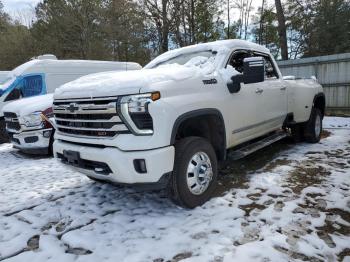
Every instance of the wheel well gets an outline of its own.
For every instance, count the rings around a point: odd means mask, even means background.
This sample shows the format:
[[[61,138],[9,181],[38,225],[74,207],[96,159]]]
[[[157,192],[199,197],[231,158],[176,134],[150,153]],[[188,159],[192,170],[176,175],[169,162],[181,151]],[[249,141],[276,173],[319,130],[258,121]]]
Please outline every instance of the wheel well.
[[[226,138],[225,127],[223,119],[220,113],[207,113],[203,114],[196,112],[198,113],[187,114],[187,117],[180,117],[178,121],[175,122],[172,138],[171,144],[173,144],[177,141],[181,139],[186,137],[195,136],[202,137],[208,140],[213,146],[217,156],[218,160],[224,160],[226,156]]]
[[[325,96],[322,94],[318,94],[320,95],[316,95],[314,99],[313,107],[319,109],[321,111],[322,115],[322,118],[325,114],[325,107],[326,105],[325,100]]]

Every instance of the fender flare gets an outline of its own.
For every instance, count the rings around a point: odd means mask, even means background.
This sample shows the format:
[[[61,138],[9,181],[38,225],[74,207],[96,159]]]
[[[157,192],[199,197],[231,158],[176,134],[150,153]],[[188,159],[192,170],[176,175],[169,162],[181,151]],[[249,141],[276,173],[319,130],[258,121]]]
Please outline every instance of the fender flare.
[[[226,139],[226,131],[225,122],[221,112],[217,109],[213,108],[203,108],[205,109],[200,109],[187,112],[179,116],[178,117],[175,121],[173,125],[170,141],[170,145],[175,145],[176,135],[181,124],[185,121],[191,118],[195,117],[208,115],[209,116],[217,116],[220,120],[222,124],[223,130],[222,130],[224,134],[223,141],[221,146],[223,150],[222,154],[222,158],[226,160],[226,148],[227,144]]]

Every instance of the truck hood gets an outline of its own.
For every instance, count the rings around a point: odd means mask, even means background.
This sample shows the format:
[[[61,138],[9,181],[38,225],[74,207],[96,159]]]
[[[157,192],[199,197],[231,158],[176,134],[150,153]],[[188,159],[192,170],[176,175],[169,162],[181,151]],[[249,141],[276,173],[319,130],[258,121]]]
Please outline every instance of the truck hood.
[[[55,90],[54,98],[64,99],[65,98],[81,98],[85,97],[87,98],[124,95],[140,93],[141,90],[151,90],[152,85],[162,83],[160,82],[174,81],[178,82],[195,77],[203,71],[202,69],[195,66],[183,66],[174,64],[176,65],[167,65],[152,69],[144,69],[135,71],[119,72],[106,72],[94,74],[82,77],[66,84]]]
[[[48,94],[46,95],[42,95],[28,98],[24,98],[7,104],[3,107],[2,112],[9,112],[16,113],[18,117],[19,116],[23,116],[28,115],[35,112],[42,111],[43,111],[51,107],[52,107],[53,99],[53,94]]]

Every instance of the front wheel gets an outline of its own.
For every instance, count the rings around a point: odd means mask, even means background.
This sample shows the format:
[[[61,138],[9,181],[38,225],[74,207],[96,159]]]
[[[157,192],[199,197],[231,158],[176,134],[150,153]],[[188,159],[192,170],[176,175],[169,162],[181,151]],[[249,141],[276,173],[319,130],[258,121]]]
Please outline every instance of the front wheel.
[[[175,145],[175,160],[174,169],[169,187],[170,195],[173,201],[179,205],[188,208],[192,208],[201,205],[210,199],[216,186],[217,178],[217,161],[216,154],[211,144],[205,139],[198,137],[189,137],[178,141]]]
[[[311,112],[311,115],[309,120],[306,124],[304,128],[304,135],[305,141],[311,143],[315,143],[319,142],[321,138],[322,128],[322,115],[319,109],[315,108],[313,108]]]

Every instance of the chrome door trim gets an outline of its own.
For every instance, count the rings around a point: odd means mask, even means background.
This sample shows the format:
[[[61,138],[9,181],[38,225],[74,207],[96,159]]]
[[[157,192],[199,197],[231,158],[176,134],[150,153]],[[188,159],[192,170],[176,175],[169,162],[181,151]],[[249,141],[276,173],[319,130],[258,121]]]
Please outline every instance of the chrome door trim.
[[[237,129],[232,131],[232,134],[235,134],[249,130],[262,125],[279,120],[284,120],[286,117],[286,115],[283,115],[267,120],[251,125]]]

